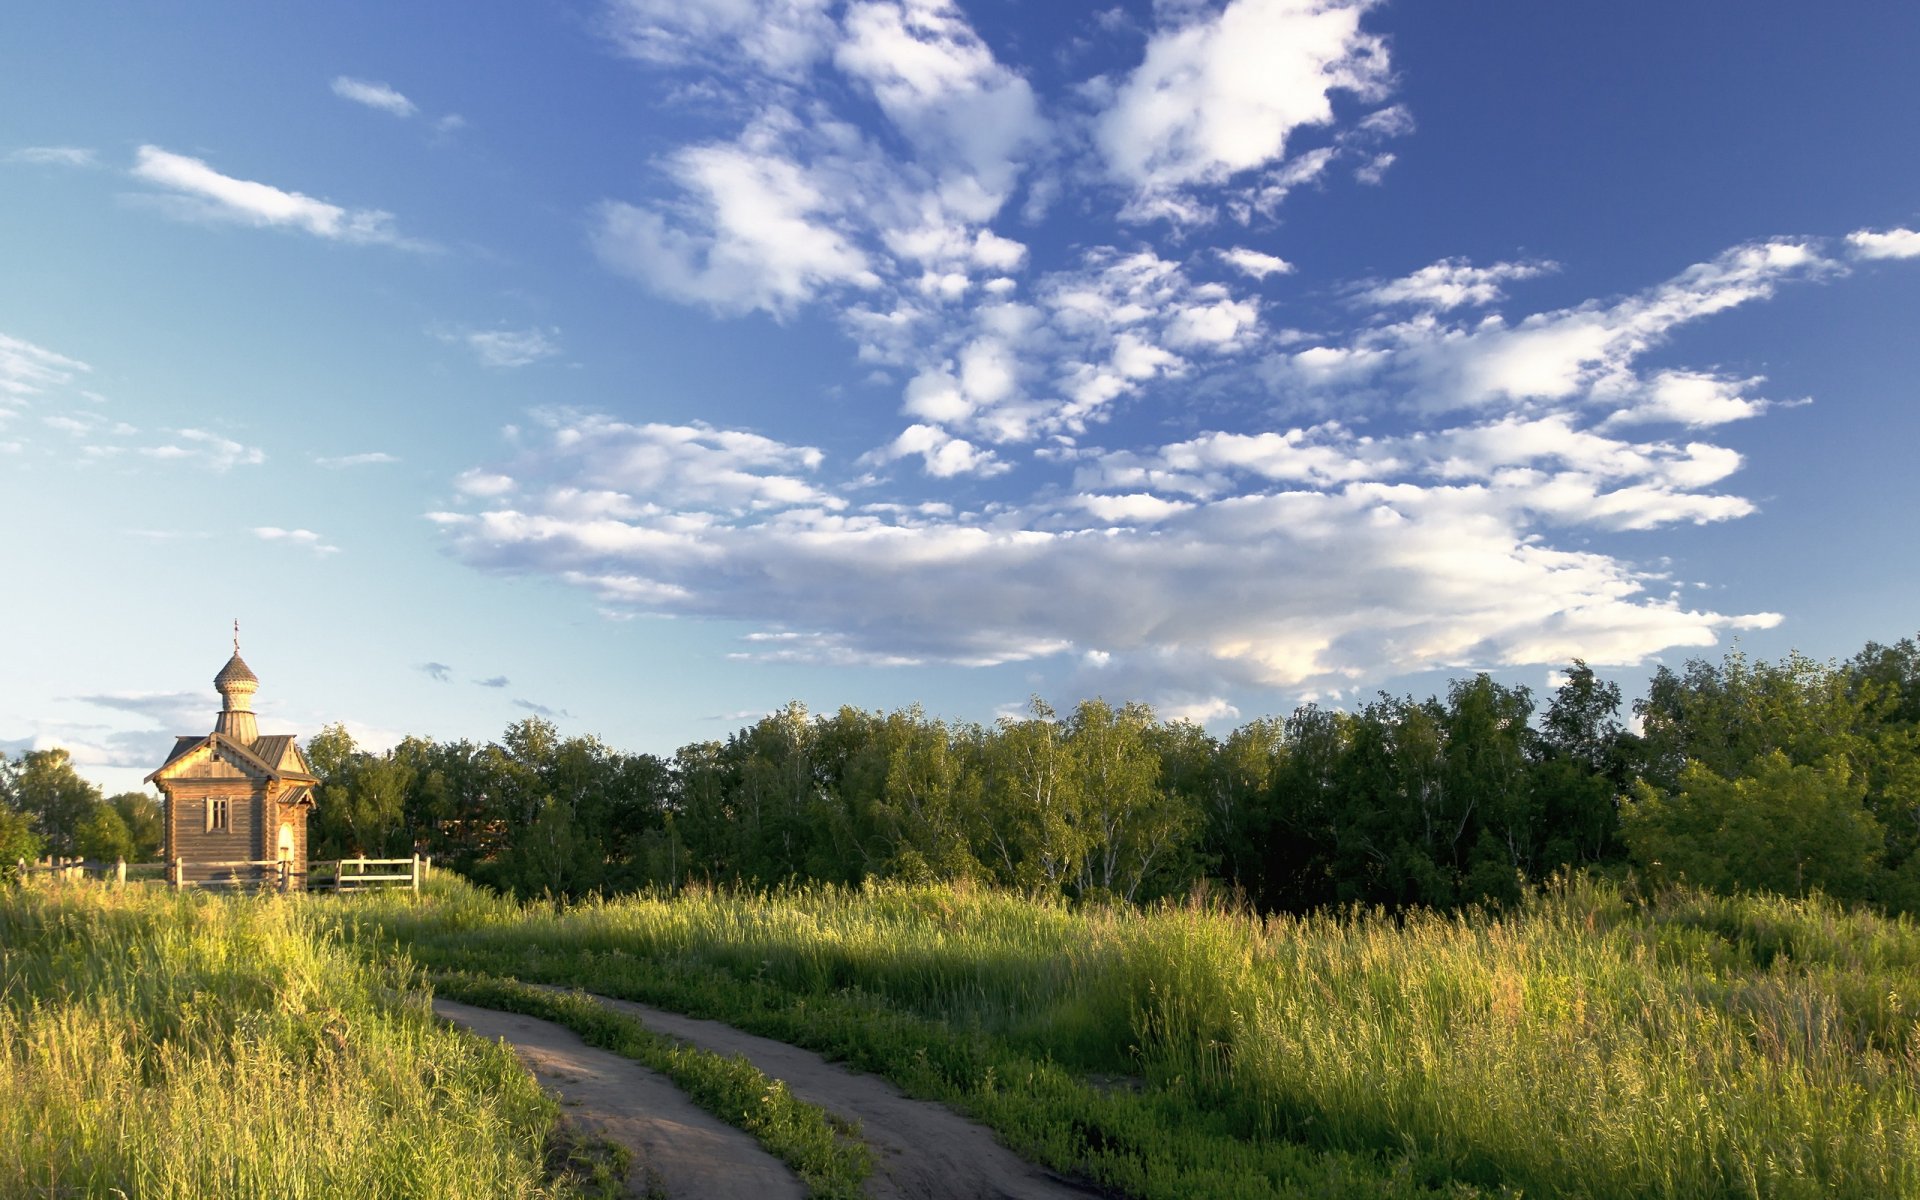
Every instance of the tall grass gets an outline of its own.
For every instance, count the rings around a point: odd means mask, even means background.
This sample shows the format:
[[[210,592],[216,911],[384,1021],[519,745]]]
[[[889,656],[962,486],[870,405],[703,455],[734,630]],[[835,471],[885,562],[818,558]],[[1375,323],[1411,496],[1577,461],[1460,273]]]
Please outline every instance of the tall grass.
[[[0,889],[0,1195],[175,1197],[445,1197],[550,1195],[542,1162],[556,1110],[507,1051],[434,1024],[420,973],[403,963],[353,953],[327,932],[314,907],[297,900],[184,896],[83,884]]]
[[[1374,912],[1265,920],[1204,905],[1076,910],[985,891],[894,886],[633,898],[574,907],[516,906],[454,886],[427,905],[359,911],[429,961],[588,987],[713,1015],[831,1051],[976,1111],[1020,1149],[1137,1195],[1401,1194],[1429,1187],[1597,1197],[1920,1195],[1920,928],[1826,903],[1676,893],[1647,904],[1599,882],[1559,885],[1506,915],[1397,916]]]

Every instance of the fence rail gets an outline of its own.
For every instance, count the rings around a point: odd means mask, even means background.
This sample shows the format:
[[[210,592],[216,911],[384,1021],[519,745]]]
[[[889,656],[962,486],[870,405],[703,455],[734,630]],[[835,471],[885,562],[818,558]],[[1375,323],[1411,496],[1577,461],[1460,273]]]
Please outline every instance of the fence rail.
[[[402,886],[417,893],[420,882],[431,874],[432,857],[415,856],[409,858],[324,860],[307,864],[305,870],[295,870],[295,864],[284,860],[169,860],[131,865],[124,860],[104,862],[70,858],[46,858],[34,863],[16,859],[15,868],[22,882],[36,875],[73,882],[93,876],[125,885],[131,873],[156,879],[173,888],[269,888],[283,892],[322,890],[350,892]],[[228,872],[224,878],[192,878],[193,873]]]

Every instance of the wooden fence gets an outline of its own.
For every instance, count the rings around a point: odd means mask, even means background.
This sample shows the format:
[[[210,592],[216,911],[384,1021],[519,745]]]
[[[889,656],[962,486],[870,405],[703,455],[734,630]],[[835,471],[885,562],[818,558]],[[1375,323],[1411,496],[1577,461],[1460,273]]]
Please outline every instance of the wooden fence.
[[[120,884],[152,880],[175,889],[196,888],[350,892],[400,886],[417,893],[421,881],[430,876],[433,859],[416,855],[410,858],[383,859],[361,858],[313,862],[303,871],[295,871],[291,863],[281,860],[232,860],[210,861],[174,859],[156,863],[128,864],[124,859],[109,863],[70,858],[48,858],[32,864],[16,859],[15,869],[23,882],[38,874],[56,880],[77,881],[91,877]]]

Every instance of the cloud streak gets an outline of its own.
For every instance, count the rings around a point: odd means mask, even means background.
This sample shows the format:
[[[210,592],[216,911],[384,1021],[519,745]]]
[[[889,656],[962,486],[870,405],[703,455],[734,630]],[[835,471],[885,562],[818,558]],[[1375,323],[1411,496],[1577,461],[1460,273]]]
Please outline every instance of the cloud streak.
[[[415,249],[425,248],[425,244],[401,236],[395,228],[393,214],[373,209],[349,209],[300,193],[219,173],[202,160],[170,152],[151,144],[139,147],[131,174],[142,181],[167,190],[164,197],[174,202],[166,207],[179,216],[268,228],[294,229],[326,240],[357,244],[380,244]]]
[[[337,97],[402,118],[413,117],[418,111],[417,106],[406,96],[385,83],[361,80],[342,75],[332,80],[331,89]]]

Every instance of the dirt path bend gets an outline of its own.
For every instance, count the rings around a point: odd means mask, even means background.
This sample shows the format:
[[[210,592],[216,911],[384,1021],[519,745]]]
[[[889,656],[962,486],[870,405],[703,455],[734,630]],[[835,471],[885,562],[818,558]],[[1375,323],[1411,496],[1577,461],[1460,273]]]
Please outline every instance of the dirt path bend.
[[[877,1200],[1080,1200],[1104,1194],[1078,1186],[1023,1160],[997,1142],[990,1130],[937,1103],[909,1098],[886,1080],[831,1063],[815,1053],[723,1025],[622,1000],[600,997],[606,1004],[641,1021],[651,1030],[723,1055],[742,1055],[766,1075],[784,1081],[795,1096],[860,1123],[862,1135],[873,1151],[874,1170],[866,1191]]]
[[[661,1192],[675,1200],[803,1200],[807,1191],[797,1177],[748,1135],[701,1110],[664,1077],[630,1059],[586,1044],[566,1027],[527,1016],[434,999],[433,1012],[490,1040],[506,1040],[546,1091],[560,1099],[570,1121],[589,1132],[630,1148],[634,1157],[626,1187],[635,1196]]]

